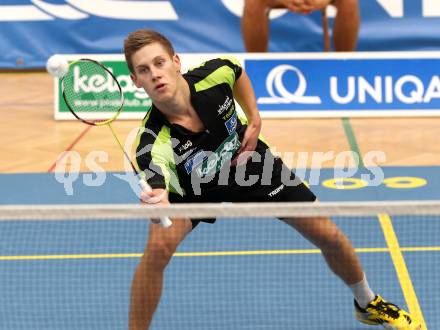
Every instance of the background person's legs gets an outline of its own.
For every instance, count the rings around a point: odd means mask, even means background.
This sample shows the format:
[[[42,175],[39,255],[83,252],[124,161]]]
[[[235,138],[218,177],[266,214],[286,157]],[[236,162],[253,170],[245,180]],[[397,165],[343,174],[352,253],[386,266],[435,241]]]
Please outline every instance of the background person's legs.
[[[332,35],[333,35],[334,51],[354,51],[356,47],[357,43],[360,21],[360,17],[358,4],[358,0],[341,0],[334,2],[337,9],[337,14],[334,21]]]
[[[270,24],[269,13],[271,9],[278,8],[285,8],[281,1],[274,0],[245,0],[245,4],[241,24],[242,35],[245,48],[247,52],[264,52],[268,51]],[[360,18],[358,0],[337,0],[334,5],[337,10],[337,14],[334,20],[332,31],[333,47],[330,46],[328,40],[328,23],[325,14],[323,20],[324,50],[331,50],[332,48],[336,51],[354,51],[356,47],[359,32]],[[326,8],[322,9],[325,13]]]
[[[260,0],[245,0],[245,4],[241,24],[242,35],[246,52],[265,52],[268,50],[269,34],[269,15],[270,5],[274,3],[274,1]]]

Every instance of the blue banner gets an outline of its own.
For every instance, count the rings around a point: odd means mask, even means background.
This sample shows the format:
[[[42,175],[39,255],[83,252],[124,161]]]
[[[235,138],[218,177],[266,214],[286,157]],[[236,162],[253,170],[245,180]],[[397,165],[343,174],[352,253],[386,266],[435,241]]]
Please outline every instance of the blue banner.
[[[43,67],[48,57],[54,53],[69,54],[96,54],[121,53],[123,41],[128,32],[147,27],[157,29],[169,37],[174,44],[178,52],[244,52],[240,28],[240,18],[243,6],[243,0],[187,0],[183,1],[171,0],[148,1],[118,0],[96,0],[92,1],[76,0],[2,0],[0,6],[0,68]],[[440,0],[360,0],[362,20],[358,46],[358,51],[423,50],[440,50],[440,35],[437,30],[440,23]],[[270,51],[276,52],[321,51],[323,47],[322,38],[321,17],[319,11],[308,15],[298,15],[285,11],[279,11],[271,17]]]
[[[245,68],[253,84],[257,98],[258,107],[263,111],[278,112],[289,112],[326,111],[338,111],[341,116],[345,112],[350,111],[351,115],[364,113],[370,116],[386,111],[388,115],[423,114],[435,114],[440,108],[440,58],[437,52],[437,58],[401,58],[409,56],[417,57],[417,53],[401,53],[387,54],[385,58],[380,58],[380,53],[358,53],[352,59],[346,55],[332,54],[331,58],[298,59],[299,55],[293,59],[286,54],[286,58],[272,59],[257,58],[253,59],[245,59]]]

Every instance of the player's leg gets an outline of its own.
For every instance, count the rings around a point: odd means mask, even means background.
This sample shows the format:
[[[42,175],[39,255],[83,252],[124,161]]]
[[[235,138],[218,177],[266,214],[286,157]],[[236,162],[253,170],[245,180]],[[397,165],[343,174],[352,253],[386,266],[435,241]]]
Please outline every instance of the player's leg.
[[[336,225],[333,221],[324,217],[310,218],[291,218],[282,220],[294,228],[306,238],[321,249],[324,257],[331,270],[343,280],[352,291],[355,297],[355,305],[356,317],[360,322],[371,325],[377,325],[381,324],[390,329],[395,329],[416,330],[421,329],[421,324],[406,312],[395,305],[384,300],[381,296],[375,295],[369,287],[361,266],[360,262],[349,240]]]
[[[269,12],[273,0],[245,0],[244,11],[241,20],[241,27],[244,44],[246,51],[251,52],[266,52],[268,48],[269,36]]]
[[[328,218],[324,217],[318,218],[307,218],[296,218],[282,219],[295,229],[303,236],[319,248],[320,248],[327,263],[332,271],[342,279],[348,286],[362,281],[363,277],[363,273],[361,265],[349,239],[345,236],[335,223]]]
[[[348,285],[361,281],[363,277],[362,269],[357,256],[349,240],[339,229],[333,221],[326,217],[316,218],[293,218],[281,219],[291,226],[306,238],[321,249],[326,260],[332,270]],[[247,168],[252,174],[256,172],[258,166],[261,166],[262,182],[267,182],[267,185],[262,185],[246,194],[248,199],[256,201],[281,202],[312,202],[316,201],[316,197],[313,193],[284,163],[281,158],[277,157],[271,153],[267,148],[264,155],[265,162],[274,165],[270,166],[248,164]],[[263,142],[259,142],[259,148]]]
[[[360,21],[359,7],[358,0],[336,0],[335,5],[337,9],[337,14],[334,21],[333,30],[333,35],[334,49],[337,51],[354,51],[356,47],[357,43]]]
[[[330,218],[324,217],[314,217],[300,218],[293,217],[283,220],[310,241],[320,248],[326,261],[333,272],[343,280],[351,290],[355,298],[356,318],[361,322],[372,325],[382,324],[390,329],[404,329],[408,330],[419,329],[420,323],[407,313],[396,306],[375,295],[369,286],[358,258],[350,241]],[[316,200],[315,196],[295,175],[290,169],[286,167],[280,159],[274,159],[274,164],[271,176],[271,185],[266,187],[262,186],[254,190],[256,195],[251,196],[254,200],[288,202],[312,202]],[[269,152],[265,157],[274,157]]]
[[[132,330],[148,329],[161,296],[164,270],[176,249],[179,244],[192,229],[192,222],[188,219],[176,219],[171,227],[165,228],[158,225],[150,224],[149,232],[149,236],[144,253],[138,265],[133,279],[131,293],[131,300],[129,318],[129,329]]]

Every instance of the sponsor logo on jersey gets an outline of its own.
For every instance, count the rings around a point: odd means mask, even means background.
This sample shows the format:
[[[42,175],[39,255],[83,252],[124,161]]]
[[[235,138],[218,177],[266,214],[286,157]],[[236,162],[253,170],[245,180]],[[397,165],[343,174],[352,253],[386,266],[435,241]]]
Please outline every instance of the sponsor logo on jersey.
[[[203,161],[203,163],[196,169],[198,177],[208,176],[212,175],[218,172],[222,168],[225,163],[231,159],[234,154],[239,148],[241,144],[238,135],[235,131],[235,133],[226,138],[216,151],[209,155],[209,157]]]
[[[283,184],[282,184],[274,190],[269,193],[268,196],[271,197],[275,196],[277,194],[284,189],[285,185]]]
[[[187,173],[188,174],[192,172],[194,168],[201,164],[203,160],[206,156],[206,154],[202,149],[195,154],[186,160],[184,166]]]
[[[227,127],[228,134],[233,134],[231,133],[235,132],[237,125],[237,114],[235,111],[233,114],[225,123],[226,129]]]
[[[187,140],[185,143],[178,147],[178,150],[180,153],[187,150],[193,145],[191,141],[192,140]]]
[[[226,111],[226,110],[230,108],[233,103],[233,99],[232,99],[228,96],[226,96],[226,98],[223,104],[219,106],[217,111],[218,113],[218,115],[220,115]]]

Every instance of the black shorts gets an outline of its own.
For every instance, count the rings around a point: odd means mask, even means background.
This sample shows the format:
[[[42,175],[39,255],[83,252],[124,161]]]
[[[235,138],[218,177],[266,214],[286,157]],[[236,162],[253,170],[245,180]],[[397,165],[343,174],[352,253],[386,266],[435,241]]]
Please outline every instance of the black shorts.
[[[201,195],[189,195],[181,196],[170,192],[169,199],[171,203],[199,203],[244,202],[315,202],[316,196],[295,175],[290,169],[286,167],[280,158],[275,158],[273,175],[271,177],[269,182],[264,182],[260,180],[253,184],[248,186],[239,185],[235,181],[231,181],[228,186],[219,185],[203,191]],[[246,170],[247,176],[261,172],[261,166],[253,166],[250,163]],[[193,228],[200,222],[214,223],[216,219],[202,219],[198,220],[192,220]],[[233,170],[231,175],[235,174]]]

